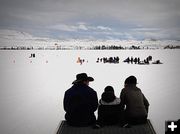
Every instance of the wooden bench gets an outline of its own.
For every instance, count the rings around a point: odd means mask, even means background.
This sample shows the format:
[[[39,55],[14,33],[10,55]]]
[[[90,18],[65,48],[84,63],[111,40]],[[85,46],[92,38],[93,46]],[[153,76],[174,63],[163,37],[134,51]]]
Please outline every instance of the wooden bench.
[[[148,119],[147,123],[139,125],[133,125],[129,128],[125,128],[118,126],[115,125],[111,126],[105,126],[101,128],[97,129],[93,129],[93,127],[92,126],[86,127],[76,127],[70,126],[65,122],[67,121],[62,121],[59,126],[56,134],[156,134],[152,125],[149,119]]]

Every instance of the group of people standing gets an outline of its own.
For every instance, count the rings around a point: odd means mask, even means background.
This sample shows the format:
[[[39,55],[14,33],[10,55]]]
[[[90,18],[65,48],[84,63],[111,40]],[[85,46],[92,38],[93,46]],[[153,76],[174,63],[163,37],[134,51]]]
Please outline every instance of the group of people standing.
[[[118,56],[116,57],[109,57],[97,58],[96,64],[97,63],[103,63],[101,62],[106,63],[119,63],[119,57]]]
[[[103,93],[102,94],[100,100],[98,100],[97,94],[95,90],[90,87],[89,86],[89,82],[94,81],[93,77],[88,77],[86,73],[81,73],[76,75],[76,80],[72,82],[72,87],[68,89],[65,93],[63,102],[64,106],[64,109],[66,113],[65,118],[68,124],[74,126],[87,126],[91,125],[95,127],[93,128],[98,128],[102,127],[106,125],[113,125],[118,124],[122,126],[123,127],[129,127],[134,124],[145,123],[147,119],[148,113],[149,102],[148,101],[141,91],[136,85],[137,84],[137,80],[135,76],[130,76],[126,79],[124,83],[124,87],[121,92],[120,97],[116,97],[114,90],[112,86],[106,86]],[[94,113],[97,109],[98,110],[97,119]]]
[[[79,63],[80,63],[81,66],[85,61],[85,59],[81,59],[79,56],[76,62]],[[88,62],[87,60],[86,62]]]
[[[127,62],[129,65],[129,63],[134,64],[132,63],[137,64],[149,64],[150,61],[152,61],[152,56],[149,56],[143,60],[140,59],[140,57],[132,57],[132,55],[130,59],[130,57],[126,58],[123,62]]]

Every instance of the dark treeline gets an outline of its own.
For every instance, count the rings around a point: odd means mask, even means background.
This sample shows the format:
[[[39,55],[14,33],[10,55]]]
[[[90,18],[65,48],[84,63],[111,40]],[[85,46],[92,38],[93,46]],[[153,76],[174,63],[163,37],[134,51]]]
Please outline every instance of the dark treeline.
[[[154,48],[150,46],[137,46],[133,45],[129,46],[113,45],[104,45],[88,46],[72,46],[74,45],[68,46],[60,46],[56,45],[54,46],[0,46],[0,50],[132,50],[149,49],[160,49],[158,48]],[[180,49],[180,46],[167,45],[167,46],[162,47],[162,49]]]
[[[109,46],[101,45],[103,46],[98,45],[100,46],[96,46],[92,49],[99,50],[118,50],[131,49],[140,49],[140,46],[135,46],[133,45],[129,47],[125,47],[113,45]]]

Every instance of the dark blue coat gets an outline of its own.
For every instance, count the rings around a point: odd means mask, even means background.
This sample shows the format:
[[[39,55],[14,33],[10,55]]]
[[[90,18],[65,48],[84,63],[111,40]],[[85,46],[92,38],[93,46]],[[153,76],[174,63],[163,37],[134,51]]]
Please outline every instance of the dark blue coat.
[[[69,89],[65,92],[64,101],[64,110],[66,111],[65,118],[70,125],[77,126],[86,126],[95,123],[96,119],[94,113],[97,109],[98,105],[98,100],[96,91],[93,90],[93,89],[86,85],[81,83],[77,84],[75,84]]]

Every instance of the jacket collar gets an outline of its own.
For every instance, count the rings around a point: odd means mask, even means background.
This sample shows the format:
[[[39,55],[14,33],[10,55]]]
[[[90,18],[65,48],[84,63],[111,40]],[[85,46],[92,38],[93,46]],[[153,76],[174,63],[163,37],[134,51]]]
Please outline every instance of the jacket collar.
[[[105,105],[116,105],[120,104],[120,98],[115,97],[117,98],[113,101],[108,103],[104,101],[101,99],[99,102],[100,104]]]

